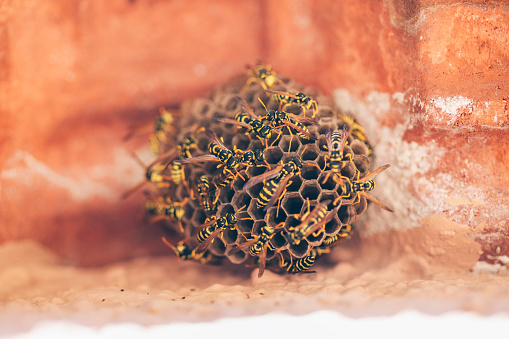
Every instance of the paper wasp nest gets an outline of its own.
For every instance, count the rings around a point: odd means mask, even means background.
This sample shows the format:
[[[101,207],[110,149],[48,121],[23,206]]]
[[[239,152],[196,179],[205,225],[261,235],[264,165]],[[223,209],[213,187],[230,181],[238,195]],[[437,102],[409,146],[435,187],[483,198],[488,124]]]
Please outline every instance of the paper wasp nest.
[[[324,157],[329,154],[325,137],[327,130],[341,130],[346,123],[334,108],[331,100],[312,88],[304,88],[288,79],[282,79],[288,88],[300,91],[318,102],[318,112],[315,119],[320,126],[306,126],[318,140],[307,140],[300,137],[293,131],[291,136],[288,128],[281,129],[283,135],[277,139],[275,132],[268,141],[268,147],[265,151],[265,159],[273,168],[279,163],[284,163],[298,156],[303,164],[300,174],[293,177],[281,202],[281,207],[278,212],[277,202],[265,212],[256,206],[256,200],[264,183],[258,184],[246,190],[242,189],[245,181],[238,175],[232,184],[220,190],[216,216],[222,217],[229,213],[237,213],[238,222],[235,229],[227,229],[209,245],[208,250],[217,257],[226,256],[233,264],[252,263],[247,249],[230,255],[226,255],[229,249],[260,233],[260,229],[268,222],[272,227],[284,221],[286,227],[297,226],[299,222],[294,215],[305,213],[308,209],[307,199],[312,209],[319,202],[337,199],[341,192],[340,186],[331,175],[323,182],[329,171],[322,171],[325,163]],[[216,133],[230,150],[235,146],[241,150],[265,149],[265,142],[256,137],[253,133],[246,134],[246,129],[215,120],[212,117],[232,118],[234,114],[243,110],[235,96],[242,96],[258,116],[266,116],[266,109],[258,102],[259,97],[269,109],[278,110],[279,103],[270,99],[258,82],[251,83],[249,87],[239,94],[247,79],[245,77],[236,79],[214,91],[209,98],[200,98],[183,103],[176,143],[194,134],[199,127],[204,127]],[[297,245],[290,245],[284,236],[277,234],[269,241],[274,249],[278,249],[285,258],[301,258],[307,255],[311,247],[319,246],[325,237],[336,235],[341,229],[345,230],[367,207],[366,199],[362,197],[358,203],[352,204],[356,197],[353,193],[353,199],[347,200],[343,199],[337,215],[325,225],[325,232],[321,232],[318,237],[309,236]],[[187,188],[183,184],[169,189],[168,193],[173,201],[183,201],[188,198],[184,214],[181,220],[187,235],[192,235],[194,229],[204,223],[207,216],[198,199],[191,199]],[[342,175],[351,179],[357,176],[357,169],[361,177],[370,170],[369,145],[350,135],[343,154],[351,154],[354,165],[350,162],[340,171]],[[205,162],[200,165],[194,164],[184,164],[185,176],[190,187],[204,174],[213,177],[220,162]],[[203,132],[195,135],[200,152],[194,150],[191,155],[207,154],[210,140]],[[267,267],[278,267],[278,259],[275,252],[269,249],[267,253]],[[250,178],[264,173],[268,169],[263,166],[252,166],[246,172]],[[300,115],[302,111],[298,105],[290,105],[285,111]],[[276,84],[272,89],[282,91],[283,87]],[[191,242],[196,245],[196,240],[191,236]],[[307,117],[311,116],[311,110],[307,110]],[[242,170],[243,179],[248,179]],[[174,229],[179,230],[175,223]]]

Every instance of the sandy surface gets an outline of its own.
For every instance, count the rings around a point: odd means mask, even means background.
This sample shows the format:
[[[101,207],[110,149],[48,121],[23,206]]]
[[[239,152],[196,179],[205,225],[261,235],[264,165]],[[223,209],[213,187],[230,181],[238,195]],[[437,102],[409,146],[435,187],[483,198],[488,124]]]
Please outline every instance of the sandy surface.
[[[333,310],[352,318],[395,314],[401,311],[411,309],[434,315],[452,311],[473,311],[479,314],[486,315],[509,311],[509,275],[505,266],[487,266],[478,262],[479,248],[469,235],[469,229],[438,217],[425,220],[422,226],[405,231],[378,234],[366,239],[354,238],[336,249],[317,266],[315,274],[279,275],[267,270],[261,280],[256,277],[256,271],[239,266],[205,266],[189,262],[178,262],[170,255],[163,257],[145,257],[97,268],[81,268],[63,265],[53,253],[33,242],[8,243],[0,247],[0,321],[1,335],[31,329],[38,321],[46,319],[66,319],[88,326],[98,326],[125,321],[146,325],[154,325],[182,321],[209,321],[220,317],[254,315],[277,311],[293,314],[304,314],[323,309]]]

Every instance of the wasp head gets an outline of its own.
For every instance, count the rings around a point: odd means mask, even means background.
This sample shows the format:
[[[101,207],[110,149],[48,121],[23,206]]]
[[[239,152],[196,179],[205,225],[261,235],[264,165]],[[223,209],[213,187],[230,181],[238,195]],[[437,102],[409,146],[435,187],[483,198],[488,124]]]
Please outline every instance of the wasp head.
[[[238,220],[236,216],[234,214],[228,213],[227,213],[226,217],[227,223],[232,225],[236,224]]]
[[[267,111],[266,115],[266,119],[270,121],[273,121],[276,117],[276,111],[275,111],[271,109]]]
[[[257,161],[264,161],[265,159],[265,157],[264,150],[260,149],[256,149],[254,152],[255,157]]]
[[[295,157],[292,160],[293,163],[295,164],[296,168],[301,169],[303,165],[301,160],[299,158]]]

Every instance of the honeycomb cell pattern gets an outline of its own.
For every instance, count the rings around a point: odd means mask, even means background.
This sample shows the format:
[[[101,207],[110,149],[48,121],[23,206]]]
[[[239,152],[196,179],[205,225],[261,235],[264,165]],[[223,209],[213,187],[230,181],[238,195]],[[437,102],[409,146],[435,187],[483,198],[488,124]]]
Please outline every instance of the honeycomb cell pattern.
[[[197,148],[190,151],[193,158],[209,153],[208,146],[211,141],[203,130],[213,131],[230,151],[264,150],[265,162],[259,162],[240,171],[226,187],[217,188],[211,183],[209,189],[210,200],[217,203],[216,211],[206,212],[197,197],[196,182],[204,174],[211,182],[223,172],[220,161],[195,162],[183,164],[187,186],[181,184],[159,189],[161,195],[170,196],[173,201],[188,201],[181,220],[185,235],[192,242],[196,242],[194,235],[201,225],[210,220],[232,214],[236,215],[238,223],[223,230],[207,248],[215,257],[225,257],[234,264],[257,265],[257,258],[249,255],[249,246],[228,255],[229,250],[249,240],[257,239],[265,226],[282,227],[287,231],[301,225],[302,217],[321,202],[329,201],[328,210],[336,209],[337,213],[319,231],[309,235],[296,244],[290,244],[282,232],[276,232],[269,241],[266,258],[266,266],[280,271],[279,258],[302,258],[309,254],[310,248],[321,245],[325,238],[334,236],[354,222],[367,208],[367,200],[354,194],[347,199],[341,196],[341,186],[336,176],[327,166],[328,149],[325,135],[327,131],[341,130],[348,123],[334,107],[331,100],[313,88],[306,88],[284,77],[285,86],[275,85],[273,90],[283,91],[287,88],[304,93],[318,102],[318,109],[315,119],[317,125],[303,123],[314,138],[301,137],[290,127],[274,128],[269,139],[263,139],[247,128],[219,121],[213,118],[233,119],[236,113],[242,112],[242,106],[236,96],[242,96],[257,117],[263,117],[268,112],[258,99],[269,109],[279,110],[279,103],[266,94],[259,82],[253,82],[241,93],[248,77],[243,76],[232,80],[228,83],[215,89],[208,98],[200,98],[184,102],[181,107],[181,117],[179,121],[177,141],[195,135]],[[256,202],[263,187],[264,181],[244,190],[244,186],[249,179],[263,174],[296,158],[302,160],[303,168],[286,182],[285,194],[266,210],[258,207]],[[369,173],[370,163],[370,145],[350,134],[344,149],[344,156],[352,161],[343,161],[341,175],[353,181]],[[302,116],[302,107],[292,103],[285,108],[285,112]],[[312,109],[305,109],[305,117],[311,117]],[[177,222],[168,224],[178,233]],[[264,126],[271,126],[267,120]]]

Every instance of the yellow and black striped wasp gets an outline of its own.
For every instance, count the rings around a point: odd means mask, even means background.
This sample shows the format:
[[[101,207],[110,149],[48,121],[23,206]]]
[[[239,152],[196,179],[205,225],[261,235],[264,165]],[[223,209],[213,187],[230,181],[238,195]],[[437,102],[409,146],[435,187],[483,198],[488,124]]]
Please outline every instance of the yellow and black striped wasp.
[[[196,239],[200,244],[196,249],[196,253],[201,253],[206,247],[212,243],[214,239],[222,233],[226,228],[234,229],[236,224],[238,220],[235,214],[231,213],[227,213],[225,217],[216,218],[212,218],[201,225],[194,230],[196,234]],[[243,209],[246,206],[244,206],[237,211],[238,212]]]
[[[145,202],[144,206],[147,213],[153,216],[149,221],[153,223],[162,220],[176,221],[178,224],[181,232],[183,233],[184,229],[181,220],[185,212],[184,207],[187,203],[188,199],[186,198],[181,202],[172,202],[169,196],[164,197],[155,195],[148,192],[145,192],[148,198]]]
[[[347,139],[349,135],[349,130],[347,125],[343,125],[343,132],[341,133],[337,130],[331,133],[331,129],[328,129],[325,136],[329,153],[329,155],[324,156],[325,163],[325,167],[330,167],[331,172],[327,173],[322,183],[323,184],[327,181],[332,171],[334,181],[340,184],[343,184],[341,177],[341,170],[343,167],[343,160],[344,156],[343,152],[344,148],[347,143]],[[349,154],[347,156],[351,161],[351,155]]]
[[[344,114],[338,113],[338,117],[342,120],[348,125],[351,132],[351,134],[353,138],[363,142],[367,147],[368,151],[367,154],[368,158],[372,153],[372,148],[366,136],[365,129],[356,122],[354,118],[348,115]]]
[[[296,104],[300,106],[302,110],[302,115],[305,116],[306,110],[312,109],[312,114],[311,118],[315,118],[318,111],[318,106],[317,101],[308,97],[304,94],[300,92],[296,93],[277,91],[270,90],[266,90],[265,93],[271,94],[271,98],[274,100],[279,101],[279,110],[283,112],[288,105]]]
[[[165,146],[170,144],[170,139],[169,135],[174,134],[176,130],[173,126],[174,118],[172,113],[168,111],[164,108],[159,108],[160,115],[154,122],[154,128],[155,132],[150,136],[149,141],[149,145],[150,149],[155,155],[159,155],[162,153]]]
[[[196,140],[193,136],[189,136],[173,148],[162,154],[149,164],[146,171],[146,181],[141,182],[128,191],[123,194],[122,199],[127,197],[142,187],[148,182],[159,188],[166,188],[170,187],[172,182],[177,185],[183,183],[189,192],[189,188],[185,179],[185,174],[181,163],[174,161],[176,159],[184,159],[192,156],[190,151],[198,149],[198,146]],[[146,167],[137,156],[133,152],[133,157],[142,167]],[[171,167],[169,175],[163,174],[171,164]]]
[[[162,155],[160,158],[164,160],[165,155],[169,155],[169,159],[166,159],[167,167],[171,167],[171,177],[173,182],[178,185],[178,184],[183,183],[189,191],[188,185],[185,179],[185,173],[181,162],[175,160],[180,160],[192,157],[191,150],[198,148],[197,142],[194,136],[189,136],[180,143],[175,150],[171,150]]]
[[[346,225],[340,229],[336,235],[332,236],[327,236],[322,242],[321,246],[325,246],[329,247],[344,239],[349,238],[353,229],[352,225]]]
[[[271,71],[271,65],[263,65],[259,64],[254,66],[246,65],[248,69],[248,73],[250,76],[243,87],[240,91],[241,94],[249,87],[251,83],[255,82],[260,84],[264,90],[271,88],[277,83],[283,83],[277,76],[277,72]]]
[[[341,198],[349,198],[352,194],[357,193],[357,198],[354,204],[359,202],[361,196],[362,196],[371,201],[381,208],[393,213],[393,210],[387,206],[382,203],[374,197],[368,194],[367,192],[372,191],[375,187],[374,177],[385,170],[390,167],[390,164],[387,164],[378,168],[374,171],[368,174],[362,178],[352,181],[347,177],[342,176],[343,184],[340,188],[341,192],[339,197],[333,202],[334,206]],[[359,171],[357,176],[361,175]]]
[[[266,180],[266,182],[259,194],[256,203],[258,208],[263,208],[264,211],[271,207],[275,202],[280,197],[282,198],[289,182],[290,178],[299,173],[299,172],[303,165],[301,159],[295,157],[287,163],[278,165],[276,168],[252,178],[243,186],[243,190],[246,190]]]
[[[224,166],[221,171],[217,174],[214,175],[212,183],[215,186],[219,189],[226,187],[231,183],[233,183],[233,179],[238,175],[238,172],[229,170],[226,166]]]
[[[330,248],[326,247],[323,247],[314,247],[310,250],[309,254],[297,260],[293,261],[293,258],[287,261],[286,262],[280,252],[280,268],[284,270],[289,273],[294,274],[302,272],[309,270],[319,257],[323,254],[330,253]],[[309,271],[304,273],[314,273]]]
[[[173,180],[172,176],[169,176],[163,173],[166,169],[166,165],[153,162],[146,167],[145,175],[145,179],[121,195],[121,199],[125,199],[135,192],[142,188],[144,186],[149,183],[158,188],[166,188],[170,187]],[[135,160],[141,167],[145,168],[145,166],[135,153],[132,153],[132,156]]]
[[[291,129],[295,130],[297,135],[304,139],[311,140],[318,140],[315,136],[310,133],[306,126],[301,123],[307,123],[312,125],[319,126],[318,122],[311,118],[305,117],[282,111],[268,110],[262,100],[258,99],[266,111],[266,115],[260,119],[263,120],[269,121],[270,125],[273,129],[287,127],[290,135],[294,135],[292,134]],[[291,149],[291,141],[290,145],[289,149]]]
[[[186,238],[181,241],[175,246],[170,243],[165,237],[162,237],[162,241],[174,252],[178,260],[178,261],[182,261],[195,260],[200,261],[201,264],[205,264],[209,262],[215,256],[208,251],[206,251],[199,253],[196,252],[196,248],[192,248],[188,243],[188,239]]]
[[[351,116],[344,114],[338,113],[338,117],[346,123],[351,131],[352,136],[356,139],[360,140],[368,145],[367,139],[366,137],[364,128],[357,123]]]
[[[146,180],[141,182],[126,192],[121,195],[123,200],[149,182],[158,188],[166,188],[170,187],[172,182],[177,185],[183,183],[189,191],[189,188],[185,179],[185,174],[181,163],[173,160],[178,159],[183,159],[191,156],[191,152],[193,149],[197,149],[196,139],[192,136],[190,136],[173,148],[161,155],[147,166],[147,169],[145,174]],[[137,156],[133,153],[133,157],[143,168],[145,166]],[[171,164],[170,175],[163,174],[169,166]]]
[[[255,166],[256,162],[263,163],[261,166],[265,166],[266,168],[270,169],[270,165],[268,163],[265,158],[265,149],[259,149],[243,151],[236,149],[236,146],[234,146],[234,151],[238,158],[240,159],[243,170],[247,170],[250,167]]]
[[[205,212],[212,213],[216,212],[217,208],[218,195],[215,186],[212,190],[210,186],[211,184],[209,178],[205,175],[201,175],[196,184],[196,190],[199,201]]]
[[[239,160],[230,149],[228,149],[213,131],[209,130],[205,130],[206,135],[212,140],[211,141],[208,146],[209,152],[212,154],[207,154],[194,157],[190,158],[180,159],[176,160],[176,162],[185,163],[195,163],[213,161],[219,161],[225,165],[229,170],[236,170],[239,166],[240,162]]]
[[[127,141],[135,136],[148,134],[154,130],[154,133],[151,134],[149,138],[149,146],[151,151],[156,155],[160,155],[164,147],[171,144],[170,134],[174,133],[175,129],[173,125],[175,115],[180,113],[171,112],[162,107],[159,110],[159,116],[155,119],[153,123],[147,124],[140,127],[132,128],[130,132],[125,136],[123,137],[123,141]]]
[[[267,249],[275,250],[269,242],[278,230],[268,225],[264,225],[266,226],[261,227],[261,234],[252,239],[233,248],[226,255],[231,255],[236,253],[241,250],[245,249],[249,247],[249,255],[254,256],[259,256],[259,267],[258,278],[262,277],[265,267],[266,258],[267,254]]]
[[[257,137],[261,140],[265,140],[267,145],[267,140],[272,136],[273,128],[264,124],[254,113],[252,109],[244,99],[240,97],[236,96],[235,99],[241,104],[243,111],[249,115],[246,115],[240,112],[235,114],[233,119],[213,117],[213,119],[219,121],[235,125],[246,128],[250,132],[254,132]]]
[[[301,223],[297,226],[289,228],[287,231],[283,231],[283,235],[288,241],[290,245],[297,245],[305,238],[312,234],[317,235],[323,230],[322,228],[336,215],[340,207],[338,206],[329,211],[327,206],[333,201],[329,200],[326,200],[319,203],[310,211],[309,199],[308,201],[308,211],[299,218]]]
[[[234,171],[230,170],[225,166],[223,168],[218,174],[214,176],[213,181],[215,187],[221,189],[229,185],[230,183],[233,184],[233,180],[236,176],[240,176],[245,180],[239,172],[250,167],[254,165],[256,161],[262,162],[261,161],[265,162],[264,166],[270,167],[266,161],[264,154],[264,150],[257,149],[254,151],[249,150],[244,152],[236,149],[234,145],[234,153],[239,160],[240,164],[238,168]]]

